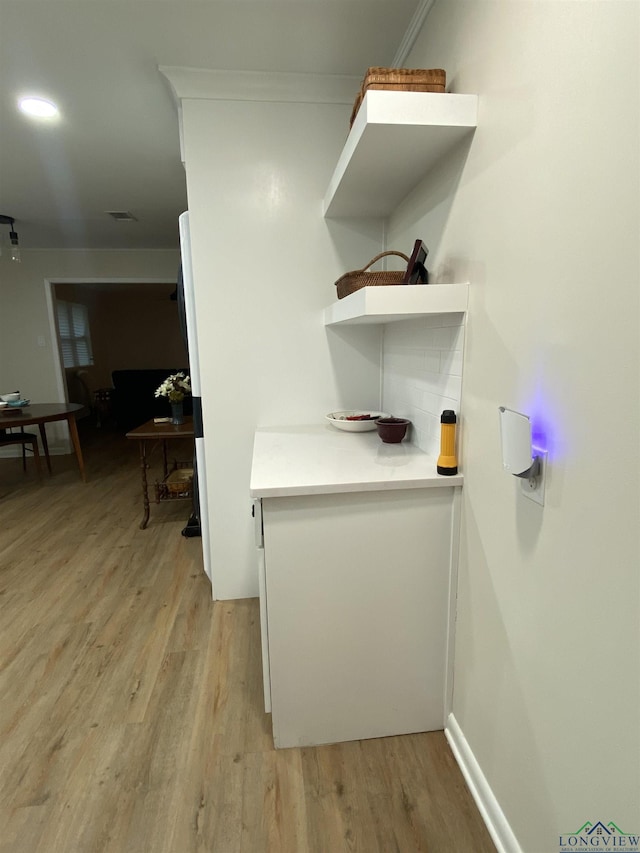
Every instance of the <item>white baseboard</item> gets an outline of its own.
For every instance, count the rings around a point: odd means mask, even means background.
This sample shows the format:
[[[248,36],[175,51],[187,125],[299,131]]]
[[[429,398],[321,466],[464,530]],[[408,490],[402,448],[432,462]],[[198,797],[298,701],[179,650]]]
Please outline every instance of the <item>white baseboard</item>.
[[[453,714],[449,714],[445,729],[445,734],[454,755],[486,826],[497,849],[498,853],[522,853],[522,849],[482,771],[462,731]]]

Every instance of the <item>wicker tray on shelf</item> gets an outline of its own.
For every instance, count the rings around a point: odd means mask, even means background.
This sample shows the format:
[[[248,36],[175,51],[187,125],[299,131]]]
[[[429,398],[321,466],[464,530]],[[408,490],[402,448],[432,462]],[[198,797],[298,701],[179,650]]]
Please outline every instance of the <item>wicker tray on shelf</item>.
[[[403,253],[391,250],[378,254],[363,268],[345,273],[335,282],[338,300],[366,286],[374,286],[397,285],[403,284],[407,269],[397,270],[387,270],[371,272],[367,269],[384,256],[396,255],[409,262],[408,256]]]
[[[376,90],[426,92],[444,93],[446,84],[446,72],[442,69],[414,69],[375,67],[370,67],[363,80],[351,113],[350,126],[352,125],[366,93],[369,89]]]
[[[415,241],[411,257],[399,251],[391,250],[380,253],[368,262],[365,267],[345,273],[335,283],[338,299],[341,299],[364,287],[373,286],[406,285],[411,284],[428,283],[428,272],[424,264],[428,253],[428,249],[421,239]],[[393,256],[401,257],[407,264],[406,269],[395,270],[369,271],[369,267],[385,256]]]

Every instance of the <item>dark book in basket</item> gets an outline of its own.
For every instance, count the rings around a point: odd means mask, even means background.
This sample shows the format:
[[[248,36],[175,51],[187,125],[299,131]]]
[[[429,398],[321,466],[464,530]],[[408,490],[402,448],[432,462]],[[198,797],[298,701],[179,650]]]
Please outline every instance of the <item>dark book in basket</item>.
[[[425,264],[428,253],[428,249],[422,240],[416,240],[413,251],[408,263],[405,275],[404,284],[428,284],[429,279],[427,270]]]

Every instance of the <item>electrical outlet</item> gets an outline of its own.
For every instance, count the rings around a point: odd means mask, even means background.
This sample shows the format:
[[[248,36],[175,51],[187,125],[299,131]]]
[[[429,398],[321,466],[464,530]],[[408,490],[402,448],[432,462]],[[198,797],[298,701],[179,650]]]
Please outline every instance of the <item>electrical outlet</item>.
[[[521,482],[521,489],[525,497],[543,506],[545,494],[547,463],[547,451],[532,447],[533,456],[538,458],[540,469],[538,477],[530,479],[523,479]]]
[[[37,343],[38,347],[45,347],[46,345],[46,341],[44,336],[41,335],[37,337]]]

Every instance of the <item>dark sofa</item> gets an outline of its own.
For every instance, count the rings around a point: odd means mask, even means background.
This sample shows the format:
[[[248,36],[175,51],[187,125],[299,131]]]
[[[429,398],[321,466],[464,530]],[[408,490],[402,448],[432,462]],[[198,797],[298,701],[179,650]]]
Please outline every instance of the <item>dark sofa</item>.
[[[170,416],[171,410],[170,403],[166,397],[155,397],[155,391],[169,375],[179,372],[189,375],[189,368],[143,369],[131,369],[113,370],[112,375],[113,392],[111,404],[113,417],[118,428],[126,432],[144,423],[154,417]],[[184,400],[184,411],[186,415],[192,415],[192,397],[187,395]]]

